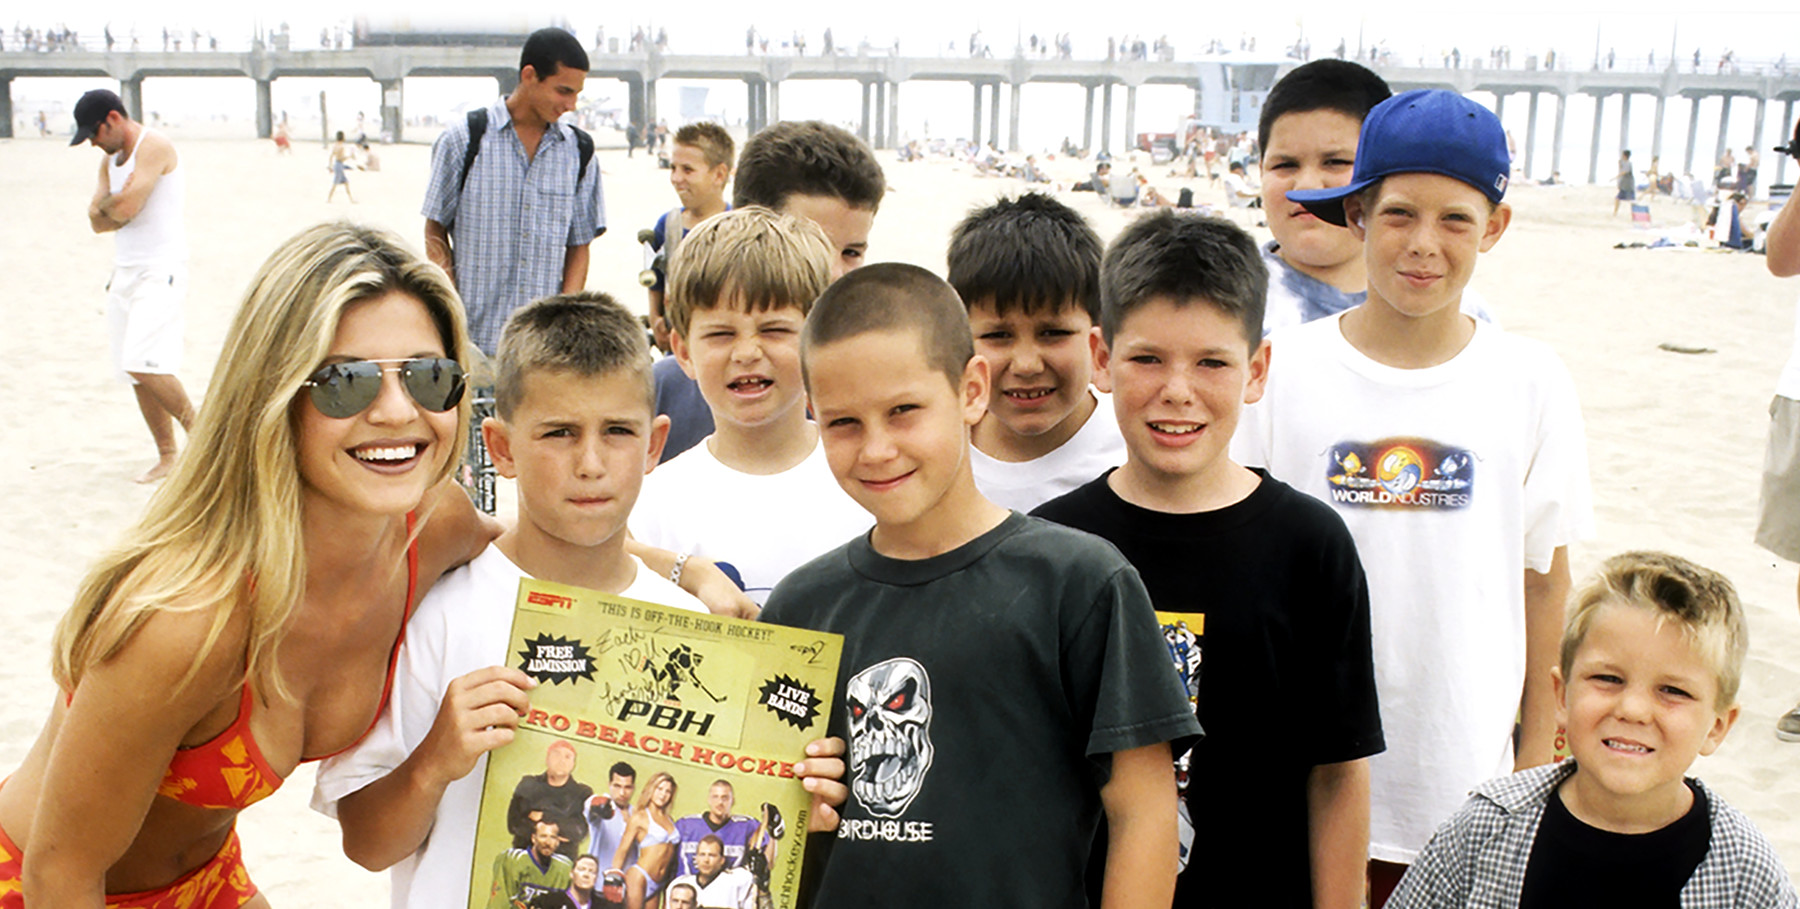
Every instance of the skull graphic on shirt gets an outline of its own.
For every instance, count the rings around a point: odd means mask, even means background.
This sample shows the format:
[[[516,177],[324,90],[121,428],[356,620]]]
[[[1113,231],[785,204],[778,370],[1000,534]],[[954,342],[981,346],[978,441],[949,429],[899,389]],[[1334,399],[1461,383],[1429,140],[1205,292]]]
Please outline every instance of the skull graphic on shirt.
[[[861,805],[876,817],[896,817],[903,814],[920,790],[934,757],[929,728],[932,712],[930,678],[923,666],[911,658],[897,657],[867,667],[849,680],[846,691],[846,706],[849,720],[852,791]]]

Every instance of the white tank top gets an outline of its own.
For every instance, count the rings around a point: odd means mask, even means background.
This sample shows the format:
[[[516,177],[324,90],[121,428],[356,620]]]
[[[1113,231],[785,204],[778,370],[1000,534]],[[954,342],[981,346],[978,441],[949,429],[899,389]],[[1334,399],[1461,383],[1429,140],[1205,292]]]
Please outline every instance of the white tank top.
[[[1794,400],[1800,400],[1800,303],[1796,303],[1796,319],[1793,351],[1778,380],[1776,391],[1777,395]]]
[[[184,172],[178,161],[176,168],[161,177],[137,216],[116,232],[115,267],[134,267],[185,262],[188,254],[183,217],[185,186]],[[123,188],[136,166],[138,159],[135,145],[125,163],[119,165],[113,155],[106,158],[110,193],[116,194]],[[149,131],[146,127],[139,135],[140,144]]]

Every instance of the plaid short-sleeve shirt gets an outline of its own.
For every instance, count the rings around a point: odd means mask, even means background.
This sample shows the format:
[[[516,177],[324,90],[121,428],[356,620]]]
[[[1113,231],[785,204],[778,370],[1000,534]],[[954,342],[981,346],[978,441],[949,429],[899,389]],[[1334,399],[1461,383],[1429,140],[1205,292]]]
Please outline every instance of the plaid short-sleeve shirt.
[[[466,119],[453,122],[434,144],[431,175],[421,214],[446,226],[451,236],[457,287],[467,312],[472,340],[487,354],[494,354],[504,322],[513,310],[533,300],[560,292],[567,248],[588,245],[605,227],[599,162],[592,161],[578,183],[579,155],[572,128],[559,122],[547,130],[534,156],[528,158],[502,98],[488,108],[488,124],[480,149],[459,192],[469,135]]]
[[[1572,759],[1488,781],[1477,788],[1461,809],[1437,829],[1386,905],[1392,909],[1513,909],[1519,905],[1529,857],[1547,801],[1576,768]],[[1800,905],[1790,879],[1770,843],[1745,816],[1696,779],[1708,802],[1712,832],[1708,852],[1679,894],[1682,909],[1794,909]]]

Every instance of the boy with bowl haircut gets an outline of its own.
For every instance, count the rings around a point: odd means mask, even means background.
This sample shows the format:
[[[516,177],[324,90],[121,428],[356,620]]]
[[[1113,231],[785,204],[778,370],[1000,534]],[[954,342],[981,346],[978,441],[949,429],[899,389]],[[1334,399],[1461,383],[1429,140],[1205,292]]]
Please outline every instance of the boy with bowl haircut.
[[[357,746],[321,765],[313,797],[314,808],[341,820],[346,855],[372,871],[393,866],[392,905],[425,909],[465,905],[487,752],[511,741],[535,681],[505,663],[518,583],[527,575],[704,613],[703,605],[624,551],[626,521],[668,426],[651,412],[650,359],[641,324],[607,294],[577,293],[543,299],[521,308],[509,319],[498,348],[495,417],[482,430],[500,473],[518,481],[518,521],[473,561],[439,580],[409,619],[391,695],[374,731]]]
[[[1230,458],[1226,449],[1243,406],[1260,398],[1269,365],[1269,343],[1260,339],[1267,278],[1254,240],[1227,221],[1164,211],[1134,221],[1108,248],[1101,278],[1101,336],[1095,340],[1095,381],[1110,397],[1129,452],[1124,465],[1042,506],[1033,514],[1095,534],[1114,544],[1138,570],[1165,624],[1173,612],[1193,638],[1183,672],[1207,737],[1176,763],[1193,838],[1176,890],[1175,906],[1361,906],[1367,850],[1369,801],[1367,757],[1384,748],[1370,650],[1368,591],[1357,552],[1343,521],[1326,505]],[[1205,577],[1205,592],[1197,594],[1193,579]]]
[[[1354,62],[1323,58],[1297,67],[1274,85],[1261,111],[1258,128],[1262,181],[1260,192],[1272,240],[1262,248],[1270,279],[1263,334],[1351,309],[1367,298],[1367,279],[1361,240],[1345,227],[1321,219],[1286,197],[1287,191],[1339,187],[1351,180],[1361,125],[1368,112],[1392,94],[1382,77]],[[1462,310],[1492,322],[1478,293],[1466,289]]]
[[[1271,339],[1274,361],[1263,399],[1247,410],[1232,455],[1332,505],[1357,542],[1370,585],[1373,647],[1387,751],[1371,759],[1371,907],[1378,907],[1439,820],[1453,811],[1472,786],[1501,773],[1549,762],[1555,728],[1549,676],[1568,583],[1567,544],[1588,534],[1592,524],[1585,443],[1574,386],[1559,358],[1543,344],[1504,333],[1458,309],[1478,255],[1498,242],[1511,217],[1503,198],[1510,166],[1503,129],[1490,111],[1449,91],[1413,91],[1383,102],[1364,121],[1352,182],[1340,188],[1291,192],[1288,196],[1331,223],[1347,223],[1363,242],[1370,296],[1354,310],[1282,331]]]
[[[652,547],[710,558],[733,575],[758,606],[786,573],[868,528],[869,518],[833,481],[816,425],[808,419],[800,360],[800,334],[810,306],[832,281],[831,253],[825,233],[813,222],[751,205],[713,217],[690,233],[671,270],[667,308],[675,360],[695,380],[714,418],[715,431],[690,450],[666,463],[644,483],[642,506],[631,521],[634,537]]]
[[[1115,421],[1100,411],[1104,402],[1090,387],[1092,361],[1088,338],[1099,318],[1101,241],[1082,215],[1046,194],[1028,193],[974,210],[954,229],[948,252],[948,281],[966,304],[977,353],[989,362],[992,388],[987,414],[973,429],[971,456],[976,485],[990,501],[1025,512],[1124,461],[1124,444]]]
[[[892,263],[865,267],[837,281],[815,304],[802,341],[807,380],[833,475],[876,520],[873,530],[790,574],[772,595],[763,620],[846,635],[830,729],[851,741],[851,791],[837,836],[820,854],[816,906],[931,905],[1086,907],[1082,870],[1103,809],[1115,844],[1108,866],[1106,906],[1168,905],[1175,876],[1175,797],[1169,747],[1185,750],[1199,730],[1178,679],[1170,671],[1149,602],[1135,571],[1104,541],[999,507],[979,494],[969,466],[969,435],[989,401],[988,364],[975,354],[962,302],[944,281],[916,266]],[[1014,838],[995,835],[996,826],[1030,832],[1028,860]]]
[[[1485,909],[1611,904],[1698,907],[1795,907],[1800,901],[1773,847],[1747,818],[1698,780],[1684,776],[1697,756],[1714,753],[1738,716],[1737,692],[1748,642],[1743,610],[1729,581],[1714,572],[1672,555],[1632,551],[1606,560],[1595,579],[1576,596],[1553,673],[1558,719],[1566,728],[1572,759],[1483,783],[1436,832],[1391,899],[1389,906]]]

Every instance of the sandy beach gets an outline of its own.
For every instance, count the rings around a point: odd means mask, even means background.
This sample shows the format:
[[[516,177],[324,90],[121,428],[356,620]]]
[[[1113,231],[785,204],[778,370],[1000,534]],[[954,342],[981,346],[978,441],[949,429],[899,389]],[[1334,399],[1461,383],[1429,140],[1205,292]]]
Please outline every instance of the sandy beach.
[[[1795,605],[1796,571],[1751,543],[1770,394],[1791,344],[1800,280],[1774,280],[1758,255],[1614,249],[1615,243],[1645,238],[1611,210],[1611,188],[1517,186],[1509,195],[1515,221],[1492,254],[1481,256],[1474,281],[1505,328],[1551,344],[1572,370],[1586,419],[1598,532],[1571,551],[1577,582],[1606,556],[1631,548],[1665,548],[1722,571],[1737,584],[1749,611],[1753,637],[1738,725],[1717,755],[1702,759],[1694,771],[1754,820],[1774,842],[1791,873],[1800,872],[1800,745],[1778,742],[1772,723],[1800,697],[1800,618]],[[56,696],[48,668],[51,632],[87,566],[137,516],[151,491],[130,482],[154,452],[131,397],[109,366],[103,309],[114,241],[90,232],[84,215],[101,154],[92,148],[67,148],[65,138],[0,140],[0,452],[0,501],[7,519],[0,529],[0,621],[11,657],[0,663],[0,683],[15,693],[0,706],[0,776],[21,762]],[[184,383],[201,398],[231,316],[253,271],[282,239],[320,219],[345,218],[389,227],[420,245],[428,146],[383,147],[381,172],[349,174],[358,204],[324,202],[330,183],[323,147],[307,141],[284,157],[266,140],[207,138],[172,129],[188,178],[187,223],[192,250]],[[277,907],[379,907],[387,905],[386,876],[365,872],[342,857],[335,823],[307,809],[313,774],[308,765],[275,796],[243,815],[242,835],[251,874]],[[882,152],[890,187],[871,238],[870,261],[908,261],[942,273],[949,228],[971,207],[1027,187],[943,158],[903,164]],[[643,310],[637,231],[676,202],[653,157],[603,149],[599,154],[611,230],[595,242],[588,285]],[[1060,193],[1109,239],[1134,215],[1088,193]],[[1143,157],[1139,165],[1165,195],[1191,185],[1199,202],[1223,204],[1220,185],[1175,179]],[[1658,199],[1651,206],[1659,228],[1692,218],[1689,205]],[[1065,187],[1091,168],[1084,161],[1053,161],[1049,166]],[[1664,344],[1709,351],[1687,355],[1658,349]]]

